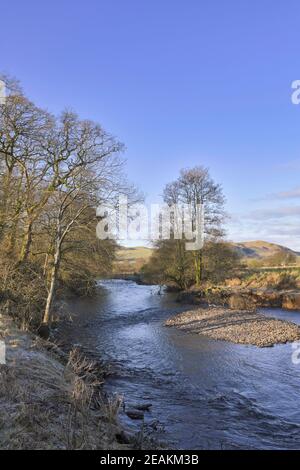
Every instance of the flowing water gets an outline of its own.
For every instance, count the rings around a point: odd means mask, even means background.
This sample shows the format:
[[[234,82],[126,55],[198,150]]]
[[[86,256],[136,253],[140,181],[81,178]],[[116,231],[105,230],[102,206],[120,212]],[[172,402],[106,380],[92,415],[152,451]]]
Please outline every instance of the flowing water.
[[[65,328],[64,332],[75,343],[102,359],[106,359],[111,363],[112,373],[106,384],[107,391],[124,395],[126,407],[130,407],[134,404],[152,403],[151,411],[145,413],[146,428],[155,430],[155,435],[170,448],[185,449],[253,448],[268,449],[300,449],[300,365],[293,364],[292,357],[294,350],[291,344],[277,345],[271,348],[260,348],[212,340],[198,335],[187,334],[174,328],[163,327],[164,321],[172,315],[191,307],[176,303],[174,294],[160,293],[157,286],[141,286],[131,281],[109,280],[99,282],[99,294],[94,298],[77,300],[70,304],[76,320]],[[300,323],[300,313],[266,308],[263,313]],[[137,431],[141,426],[141,421],[131,421],[123,412],[121,416],[124,426]]]

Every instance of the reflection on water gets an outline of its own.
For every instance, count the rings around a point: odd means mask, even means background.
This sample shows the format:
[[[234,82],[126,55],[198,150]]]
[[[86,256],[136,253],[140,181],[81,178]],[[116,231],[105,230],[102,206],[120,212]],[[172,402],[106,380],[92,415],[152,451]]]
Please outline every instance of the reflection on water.
[[[292,347],[288,344],[265,349],[212,340],[198,335],[188,335],[181,331],[163,326],[164,319],[187,308],[175,302],[172,294],[160,294],[156,286],[140,286],[130,281],[112,280],[99,283],[99,294],[92,300],[82,299],[71,304],[72,311],[76,314],[76,320],[63,332],[88,350],[111,362],[113,373],[106,386],[109,390],[124,395],[127,404],[149,402],[153,405],[150,413],[146,413],[147,423],[158,421],[163,432],[160,437],[172,447],[190,449],[213,448],[252,448],[285,449],[300,448],[300,365],[296,366],[291,361]],[[300,323],[300,313],[290,313],[277,309],[264,312]],[[139,427],[140,423],[127,420],[124,424]]]

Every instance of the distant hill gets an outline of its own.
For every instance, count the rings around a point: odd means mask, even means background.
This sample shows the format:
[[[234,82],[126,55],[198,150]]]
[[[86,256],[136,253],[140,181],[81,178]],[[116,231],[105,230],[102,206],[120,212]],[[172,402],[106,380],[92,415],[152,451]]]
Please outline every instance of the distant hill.
[[[153,250],[152,248],[142,247],[121,247],[117,252],[117,260],[115,263],[114,271],[117,273],[127,273],[125,274],[137,272],[142,268],[142,266],[146,264],[150,258],[152,254]]]
[[[237,250],[241,257],[249,262],[258,261],[268,261],[268,259],[282,254],[293,255],[300,257],[300,253],[283,246],[276,244],[263,241],[248,241],[250,242],[231,243],[232,247]],[[134,273],[139,272],[142,267],[148,262],[153,252],[153,248],[143,247],[121,247],[117,252],[117,260],[115,263],[114,271],[119,274],[124,273]]]
[[[281,245],[276,244],[263,241],[248,241],[250,242],[232,243],[232,245],[238,252],[243,258],[247,258],[260,260],[270,258],[279,254],[292,254],[290,255],[300,256],[300,253],[292,250],[288,248]]]

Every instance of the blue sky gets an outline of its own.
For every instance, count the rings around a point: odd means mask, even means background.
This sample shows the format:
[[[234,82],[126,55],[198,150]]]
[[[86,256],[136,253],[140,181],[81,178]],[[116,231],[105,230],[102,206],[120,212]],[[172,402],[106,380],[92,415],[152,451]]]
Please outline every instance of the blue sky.
[[[263,239],[284,244],[300,250],[300,107],[291,103],[291,82],[300,78],[299,29],[300,3],[295,0],[250,0],[87,0],[83,2],[66,0],[44,2],[33,0],[1,2],[0,69],[20,79],[28,95],[40,105],[56,113],[66,106],[74,108],[81,116],[97,120],[126,144],[127,174],[146,194],[148,202],[158,202],[164,185],[175,178],[181,168],[202,164],[209,167],[215,180],[222,183],[227,200],[227,211],[233,216],[228,228],[228,237],[235,240]]]

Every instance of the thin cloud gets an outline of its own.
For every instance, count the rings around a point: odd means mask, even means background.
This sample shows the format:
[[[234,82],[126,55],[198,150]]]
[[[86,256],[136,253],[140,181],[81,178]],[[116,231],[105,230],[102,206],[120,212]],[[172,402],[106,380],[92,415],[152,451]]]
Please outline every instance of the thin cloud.
[[[255,201],[262,201],[279,200],[298,199],[300,199],[300,186],[295,188],[287,191],[283,191],[275,193],[272,193],[260,198],[256,198]]]
[[[241,218],[251,220],[255,220],[259,221],[262,220],[266,221],[270,219],[279,219],[296,216],[300,216],[300,206],[295,206],[291,207],[283,207],[271,209],[260,209],[252,211],[247,214],[241,215]]]
[[[291,221],[288,219],[274,219],[268,220],[259,218],[261,219],[240,219],[240,223],[235,222],[227,225],[228,232],[227,233],[231,240],[238,241],[261,240],[272,242],[288,247],[295,250],[300,251],[300,220]]]

